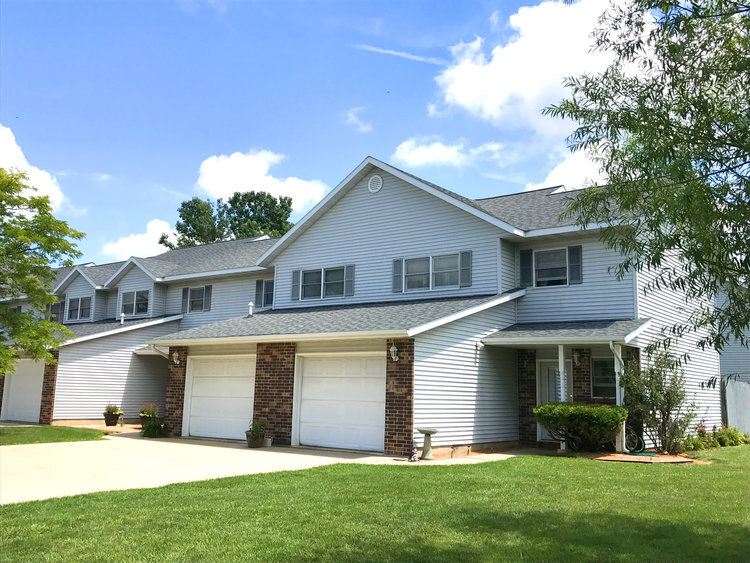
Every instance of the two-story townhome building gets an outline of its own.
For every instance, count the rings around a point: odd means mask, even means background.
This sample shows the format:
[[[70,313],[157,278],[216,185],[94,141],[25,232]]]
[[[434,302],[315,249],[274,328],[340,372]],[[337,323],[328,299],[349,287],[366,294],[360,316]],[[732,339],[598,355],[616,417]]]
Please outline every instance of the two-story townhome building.
[[[595,226],[585,231],[559,217],[572,193],[558,187],[480,200],[467,199],[369,156],[281,239],[269,242],[255,265],[273,272],[274,289],[271,307],[191,328],[180,320],[180,330],[148,339],[149,344],[169,350],[165,405],[169,423],[177,434],[241,439],[251,418],[264,418],[276,443],[375,451],[401,456],[422,440],[419,428],[436,428],[433,444],[444,447],[491,446],[541,442],[551,438],[534,422],[533,406],[552,400],[617,403],[623,401],[617,379],[626,361],[648,361],[641,351],[667,327],[690,314],[691,302],[675,292],[645,292],[652,273],[631,273],[618,280],[611,271],[621,257],[600,243]],[[719,391],[701,388],[700,383],[720,371],[718,353],[694,347],[698,334],[681,339],[673,351],[690,353],[690,362],[684,366],[689,395],[699,406],[699,417],[709,425],[721,423]]]
[[[101,265],[90,264],[58,269],[54,291],[59,301],[49,309],[52,317],[72,331],[74,336],[52,352],[59,362],[49,365],[20,357],[15,372],[0,379],[0,419],[43,423],[100,420],[105,404],[114,403],[121,407],[126,418],[137,418],[139,405],[147,401],[164,405],[167,368],[167,350],[149,346],[145,343],[166,334],[240,315],[248,311],[248,303],[255,301],[262,310],[264,302],[270,306],[273,293],[273,271],[256,265],[257,260],[276,241],[261,237],[169,251],[157,256]]]

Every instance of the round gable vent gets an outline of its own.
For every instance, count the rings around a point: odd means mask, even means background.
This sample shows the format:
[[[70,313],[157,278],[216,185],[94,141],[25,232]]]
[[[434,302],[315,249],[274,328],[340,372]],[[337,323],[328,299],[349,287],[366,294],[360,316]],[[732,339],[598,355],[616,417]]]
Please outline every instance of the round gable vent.
[[[377,193],[382,188],[383,182],[382,177],[378,175],[374,175],[369,178],[368,184],[368,190],[372,193]]]

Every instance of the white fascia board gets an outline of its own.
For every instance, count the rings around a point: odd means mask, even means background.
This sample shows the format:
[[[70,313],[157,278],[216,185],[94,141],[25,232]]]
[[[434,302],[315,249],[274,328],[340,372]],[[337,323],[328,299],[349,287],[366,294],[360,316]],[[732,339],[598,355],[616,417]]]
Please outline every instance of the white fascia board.
[[[145,345],[135,349],[133,353],[140,356],[160,356],[165,358],[169,357],[168,353],[168,349],[158,347],[151,345]]]
[[[258,266],[252,266],[240,268],[214,271],[202,272],[188,274],[172,275],[154,279],[154,281],[161,282],[166,282],[198,278],[204,278],[235,274],[256,272],[269,270],[269,268]]]
[[[489,336],[481,340],[484,344],[488,345],[511,346],[520,345],[581,344],[607,344],[610,342],[623,343],[625,339],[613,338],[591,337],[557,337],[553,336],[549,337],[507,337],[501,338]]]
[[[180,315],[176,315],[138,324],[122,325],[118,328],[112,330],[72,339],[60,345],[60,347],[67,346],[78,343],[103,337],[126,332],[169,322],[180,320],[184,317],[181,313]]]
[[[108,287],[124,273],[126,269],[133,265],[137,266],[140,269],[150,278],[154,281],[158,281],[156,277],[138,261],[135,257],[131,257],[106,281],[103,287],[106,288]]]
[[[411,328],[407,331],[409,337],[414,336],[443,325],[460,319],[477,313],[524,296],[526,292],[525,288],[509,294],[504,294],[499,297],[478,305],[466,309],[445,317]]]
[[[626,344],[628,343],[642,334],[651,327],[652,323],[652,319],[648,319],[645,323],[630,333],[625,336],[623,340]]]
[[[580,232],[600,229],[606,227],[607,225],[603,223],[591,223],[582,228],[577,225],[571,225],[541,229],[531,230],[525,232],[525,237],[529,238],[576,232]]]
[[[288,334],[228,337],[223,337],[164,340],[154,339],[146,343],[158,346],[190,346],[219,344],[223,345],[284,342],[317,341],[346,340],[357,340],[379,338],[383,339],[392,338],[405,338],[409,336],[406,330],[396,331],[371,331],[324,333]]]

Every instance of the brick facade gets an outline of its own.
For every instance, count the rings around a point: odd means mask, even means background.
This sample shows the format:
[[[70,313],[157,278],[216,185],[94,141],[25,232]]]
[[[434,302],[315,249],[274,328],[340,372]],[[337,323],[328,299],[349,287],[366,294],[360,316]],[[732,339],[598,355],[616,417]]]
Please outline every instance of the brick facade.
[[[385,409],[385,429],[384,452],[389,455],[409,455],[413,445],[414,380],[414,339],[387,339],[386,344],[386,386]],[[390,356],[390,347],[395,344],[398,349],[398,361],[393,361]]]
[[[517,350],[518,382],[518,403],[519,425],[519,442],[522,444],[536,444],[537,440],[537,424],[533,412],[537,402],[536,391],[536,350]]]
[[[296,343],[262,343],[257,345],[256,358],[255,388],[253,414],[253,419],[263,419],[267,422],[266,435],[274,438],[274,444],[287,445],[291,444],[293,401]]]
[[[167,423],[171,429],[174,436],[180,436],[182,430],[185,386],[186,380],[187,352],[187,347],[170,347],[169,351],[165,403],[165,418]],[[178,354],[179,364],[175,365],[173,358],[175,351]]]
[[[598,398],[592,397],[591,376],[592,363],[591,358],[591,350],[587,348],[573,348],[572,355],[579,354],[579,364],[577,367],[573,362],[573,398],[574,402],[578,402],[592,404],[615,404],[615,398]]]
[[[40,411],[39,420],[39,424],[44,424],[48,425],[52,423],[53,417],[58,367],[57,363],[52,364],[46,363],[44,367]],[[59,350],[49,351],[57,362],[59,359]]]

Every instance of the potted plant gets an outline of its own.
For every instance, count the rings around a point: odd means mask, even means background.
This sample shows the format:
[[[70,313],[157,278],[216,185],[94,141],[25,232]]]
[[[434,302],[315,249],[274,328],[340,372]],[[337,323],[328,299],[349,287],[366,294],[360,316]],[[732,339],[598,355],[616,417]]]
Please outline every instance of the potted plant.
[[[246,432],[247,443],[249,448],[258,448],[262,446],[265,433],[266,421],[262,419],[252,419],[249,429]]]
[[[119,418],[124,413],[117,405],[111,404],[107,404],[103,413],[105,421],[105,426],[116,426]]]
[[[139,408],[139,415],[142,427],[146,424],[151,420],[157,417],[159,408],[157,404],[148,402],[150,403],[143,403]]]

